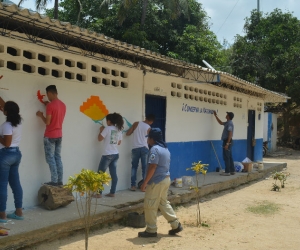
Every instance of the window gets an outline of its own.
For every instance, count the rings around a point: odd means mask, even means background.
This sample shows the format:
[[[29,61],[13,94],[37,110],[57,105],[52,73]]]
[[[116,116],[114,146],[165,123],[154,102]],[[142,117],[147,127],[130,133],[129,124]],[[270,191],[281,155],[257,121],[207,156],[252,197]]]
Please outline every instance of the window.
[[[91,68],[92,71],[96,72],[100,72],[100,67],[96,65],[92,65]]]
[[[12,61],[7,61],[7,68],[13,70],[20,70],[20,64],[18,63],[16,63]]]
[[[124,82],[121,82],[121,87],[124,88],[128,88],[128,83]]]
[[[43,54],[38,54],[38,60],[44,62],[49,62],[49,56],[47,56]]]
[[[65,61],[65,65],[69,67],[74,67],[75,65],[75,61],[66,59]]]
[[[103,67],[102,69],[102,73],[105,74],[110,74],[110,70],[107,68]]]
[[[122,78],[127,78],[128,76],[129,75],[125,72],[121,72],[120,74]]]
[[[92,77],[92,82],[96,84],[99,84],[101,81],[101,79],[97,77]]]
[[[119,86],[119,81],[113,80],[112,81],[112,86],[117,87]]]
[[[54,57],[53,55],[52,60],[52,62],[58,65],[61,65],[62,63],[62,59],[58,57]]]
[[[74,73],[66,71],[65,74],[65,78],[68,79],[74,79]]]
[[[112,70],[111,73],[113,76],[119,76],[119,71],[115,70]]]
[[[49,70],[45,68],[41,67],[38,67],[38,74],[43,75],[48,75],[49,74]]]
[[[22,68],[24,72],[30,73],[34,73],[35,71],[35,67],[31,65],[25,64],[24,63]]]
[[[54,77],[58,78],[62,77],[62,72],[58,70],[52,69],[51,75]]]
[[[76,79],[79,81],[85,81],[86,80],[85,75],[80,74],[76,74]]]
[[[7,53],[13,56],[20,56],[20,50],[18,49],[16,49],[12,47],[7,47]]]
[[[81,69],[86,69],[86,64],[82,62],[77,62],[77,67]]]
[[[23,56],[28,59],[35,59],[35,53],[32,53],[34,52],[24,50],[23,52]]]

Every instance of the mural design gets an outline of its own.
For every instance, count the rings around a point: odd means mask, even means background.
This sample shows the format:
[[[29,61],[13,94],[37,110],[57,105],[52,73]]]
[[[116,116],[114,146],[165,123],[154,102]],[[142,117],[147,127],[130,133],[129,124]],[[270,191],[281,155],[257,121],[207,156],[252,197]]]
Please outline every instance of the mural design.
[[[37,92],[37,97],[39,101],[43,104],[44,104],[43,97],[47,95],[43,95],[39,92],[41,91],[39,89]]]
[[[84,103],[80,106],[80,111],[90,118],[96,123],[103,125],[103,119],[107,116],[109,112],[105,105],[103,103],[98,96],[90,96],[92,97],[88,98],[86,102],[82,102]],[[124,117],[123,116],[124,122],[124,128],[122,132],[127,132],[127,130],[133,125]]]
[[[106,117],[109,112],[106,107],[103,103],[98,96],[91,96],[91,97],[87,99],[87,101],[83,103],[80,107],[80,111],[90,118],[96,123],[103,125],[102,120]]]

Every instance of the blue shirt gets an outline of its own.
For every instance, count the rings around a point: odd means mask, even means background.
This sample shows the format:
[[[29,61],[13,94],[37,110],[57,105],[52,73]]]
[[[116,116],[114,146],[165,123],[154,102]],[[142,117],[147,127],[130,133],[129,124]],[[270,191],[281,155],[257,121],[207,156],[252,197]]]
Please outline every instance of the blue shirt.
[[[146,168],[146,173],[147,173],[149,166],[149,164],[157,164],[157,166],[154,173],[152,177],[149,181],[148,184],[156,183],[154,184],[156,184],[160,182],[170,175],[169,169],[170,167],[170,154],[169,150],[158,145],[154,145],[150,150],[148,154],[148,164]]]
[[[228,135],[231,130],[232,134],[232,138],[233,136],[234,129],[234,125],[232,121],[233,120],[228,120],[228,121],[224,123],[224,127],[222,135],[221,140],[226,140],[228,139]]]

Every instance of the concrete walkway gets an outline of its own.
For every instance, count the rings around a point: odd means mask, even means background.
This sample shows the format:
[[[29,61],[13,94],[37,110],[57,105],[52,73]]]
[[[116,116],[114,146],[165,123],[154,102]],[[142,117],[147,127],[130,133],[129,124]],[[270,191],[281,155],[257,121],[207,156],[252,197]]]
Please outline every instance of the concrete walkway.
[[[0,225],[10,229],[9,236],[0,237],[0,250],[17,249],[61,237],[65,237],[75,231],[83,228],[83,224],[78,215],[76,203],[74,202],[65,207],[50,211],[38,206],[24,211],[25,221],[9,220],[6,224],[0,223]],[[127,217],[128,212],[137,212],[141,213],[143,210],[143,203],[144,193],[139,191],[133,192],[129,190],[124,190],[116,193],[116,198],[111,198],[105,197],[97,200],[96,213],[94,220],[95,228],[103,226],[103,224],[116,221]],[[220,176],[217,172],[207,174],[204,185],[201,189],[201,196],[236,187],[249,182],[263,178],[275,170],[279,171],[286,167],[286,163],[278,163],[264,162],[264,170],[259,172],[255,169],[250,173],[237,173],[231,176]],[[187,203],[196,197],[195,191],[189,190],[189,187],[177,188],[171,186],[169,200],[173,204]],[[92,201],[96,203],[96,198]],[[201,177],[201,185],[203,180]]]

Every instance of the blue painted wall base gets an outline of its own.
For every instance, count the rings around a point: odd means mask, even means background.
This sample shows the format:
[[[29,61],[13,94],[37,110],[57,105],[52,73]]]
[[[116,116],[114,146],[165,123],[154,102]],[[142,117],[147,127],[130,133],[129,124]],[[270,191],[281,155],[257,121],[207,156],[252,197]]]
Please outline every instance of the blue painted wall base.
[[[192,163],[200,161],[205,164],[209,164],[208,169],[209,172],[215,172],[217,167],[219,167],[219,164],[211,144],[211,141],[196,141],[194,142],[188,142],[168,143],[168,147],[171,154],[171,164],[170,169],[171,175],[171,179],[178,178],[185,176],[191,176],[195,174],[191,171],[187,171],[186,169],[191,167]],[[234,143],[232,147],[234,161],[241,162],[246,157],[247,153],[247,139],[243,140],[234,140]],[[254,149],[254,159],[250,159],[253,161],[262,161],[262,153],[263,139],[261,138],[256,140],[256,145]],[[222,153],[222,140],[212,141],[213,144],[221,165],[224,170],[225,168]]]

